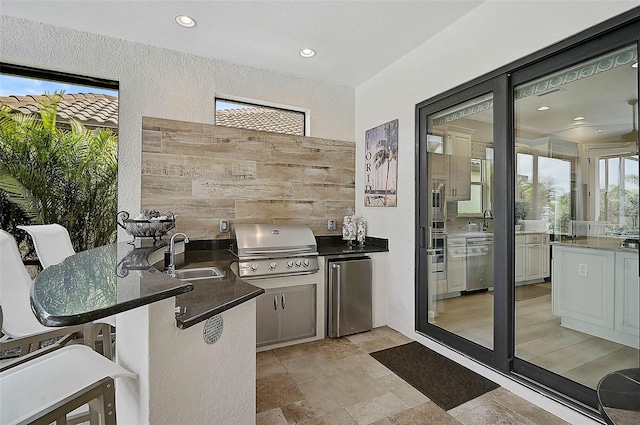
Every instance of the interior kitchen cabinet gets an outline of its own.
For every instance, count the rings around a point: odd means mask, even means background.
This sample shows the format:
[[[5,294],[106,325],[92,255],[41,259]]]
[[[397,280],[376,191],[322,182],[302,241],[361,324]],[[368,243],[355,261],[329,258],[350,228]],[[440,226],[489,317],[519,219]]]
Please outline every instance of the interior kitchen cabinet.
[[[429,159],[429,169],[433,182],[445,183],[445,201],[469,200],[471,196],[471,132],[460,128],[459,132],[447,130],[444,136],[443,148],[441,152],[431,152]]]
[[[467,200],[471,199],[471,135],[472,131],[467,131],[463,129],[455,131],[448,130],[445,137],[444,152],[448,162],[447,166],[448,170],[448,178],[446,190],[446,200],[450,201]]]
[[[549,236],[546,234],[527,234],[525,235],[517,235],[515,252],[516,256],[515,278],[516,282],[540,281],[550,276],[550,253]]]
[[[264,294],[258,297],[256,303],[257,326],[256,331],[256,342],[258,347],[281,342],[316,336],[316,285],[299,285],[290,287],[266,289]]]

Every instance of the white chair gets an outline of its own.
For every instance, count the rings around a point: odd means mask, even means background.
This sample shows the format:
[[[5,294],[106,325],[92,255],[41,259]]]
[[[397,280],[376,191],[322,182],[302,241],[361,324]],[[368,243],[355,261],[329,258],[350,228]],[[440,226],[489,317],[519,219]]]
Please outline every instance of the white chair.
[[[2,331],[3,335],[0,339],[0,349],[4,351],[19,347],[23,355],[40,348],[45,340],[63,336],[63,343],[71,340],[73,334],[87,328],[81,325],[70,327],[52,328],[43,326],[36,318],[32,312],[30,303],[31,279],[23,265],[16,242],[10,234],[0,229],[0,305],[2,309]]]
[[[55,421],[57,425],[67,424],[67,415],[85,404],[89,404],[88,418],[92,424],[116,425],[116,417],[114,379],[124,377],[135,378],[136,374],[130,372],[83,345],[71,345],[73,346],[46,348],[43,353],[32,353],[39,355],[0,368],[0,423],[5,425],[22,424],[49,424]],[[75,417],[74,422],[84,419]]]
[[[44,269],[52,265],[57,264],[75,253],[69,234],[66,228],[58,224],[50,224],[46,225],[32,225],[28,226],[22,225],[16,226],[31,235],[40,263]]]
[[[59,224],[48,224],[46,225],[21,225],[17,227],[28,233],[31,237],[41,265],[45,269],[52,265],[58,264],[75,253],[69,234],[66,228]],[[103,340],[103,353],[108,359],[113,359],[113,349],[110,343],[110,338],[104,338],[104,336],[111,335],[111,328],[116,326],[115,316],[110,316],[94,321],[102,330]],[[92,333],[91,337],[95,336],[96,341],[99,330]]]

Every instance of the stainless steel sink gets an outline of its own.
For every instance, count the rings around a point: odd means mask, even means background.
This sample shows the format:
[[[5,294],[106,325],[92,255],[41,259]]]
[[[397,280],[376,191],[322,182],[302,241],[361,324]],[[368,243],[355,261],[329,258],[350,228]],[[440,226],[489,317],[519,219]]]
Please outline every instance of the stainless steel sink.
[[[216,267],[201,267],[203,268],[180,269],[175,271],[175,278],[182,280],[196,280],[200,279],[221,278],[225,277],[225,273]]]

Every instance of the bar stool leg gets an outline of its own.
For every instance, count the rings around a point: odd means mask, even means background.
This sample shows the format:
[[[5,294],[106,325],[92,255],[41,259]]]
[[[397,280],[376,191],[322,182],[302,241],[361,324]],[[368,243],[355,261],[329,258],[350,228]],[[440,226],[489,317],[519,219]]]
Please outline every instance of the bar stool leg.
[[[114,381],[110,379],[110,382],[103,382],[103,392],[102,396],[104,417],[104,421],[105,425],[117,425],[116,417],[115,396],[115,388]]]

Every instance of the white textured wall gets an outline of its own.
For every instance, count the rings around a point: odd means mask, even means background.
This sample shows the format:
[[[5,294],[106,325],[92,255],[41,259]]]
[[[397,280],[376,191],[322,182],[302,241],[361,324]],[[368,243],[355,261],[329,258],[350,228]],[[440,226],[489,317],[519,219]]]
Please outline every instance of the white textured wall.
[[[415,243],[415,105],[431,97],[559,41],[640,4],[638,1],[561,1],[555,2],[533,1],[502,2],[487,1],[427,42],[402,58],[356,89],[356,208],[358,213],[364,213],[368,220],[368,232],[372,235],[389,239],[388,278],[389,286],[387,311],[388,325],[427,344],[428,339],[415,337],[414,257]],[[366,130],[394,119],[399,119],[398,174],[398,206],[394,208],[363,207],[364,173],[364,134]],[[544,407],[554,409],[575,424],[576,414],[548,402]],[[481,373],[487,371],[473,362],[466,362]],[[446,349],[448,357],[456,357],[452,351]]]
[[[147,116],[212,124],[214,120],[214,99],[217,94],[267,102],[271,104],[286,105],[309,111],[310,136],[339,140],[352,141],[354,136],[354,89],[295,77],[130,42],[0,15],[0,58],[2,62],[120,81],[119,108],[119,210],[137,211],[140,207],[140,172],[142,116]]]

